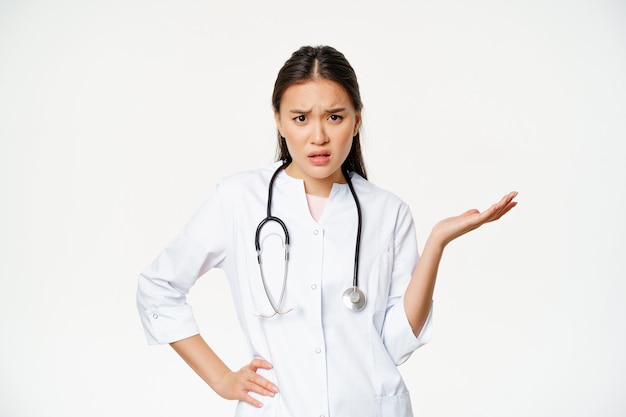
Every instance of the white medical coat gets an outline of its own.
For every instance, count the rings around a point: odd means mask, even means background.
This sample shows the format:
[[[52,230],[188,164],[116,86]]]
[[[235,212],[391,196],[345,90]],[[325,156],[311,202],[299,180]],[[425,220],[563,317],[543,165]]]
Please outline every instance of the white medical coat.
[[[279,174],[273,186],[272,214],[285,221],[291,238],[285,298],[282,309],[295,308],[292,312],[270,318],[258,317],[273,312],[263,287],[256,256],[254,237],[257,226],[266,216],[268,185],[277,163],[264,169],[237,174],[223,179],[178,236],[139,277],[137,300],[141,318],[149,344],[170,343],[199,333],[191,308],[186,302],[186,295],[196,280],[211,268],[223,268],[229,281],[239,321],[247,339],[251,358],[260,356],[273,364],[273,369],[258,372],[278,385],[280,393],[274,397],[259,398],[265,404],[260,410],[242,402],[237,405],[236,416],[408,417],[413,416],[408,392],[397,367],[431,337],[431,314],[417,339],[413,334],[403,307],[403,294],[419,256],[413,222],[408,206],[394,195],[375,186],[357,174],[352,174],[352,181],[362,208],[362,229],[358,286],[367,294],[367,304],[361,312],[349,311],[342,302],[342,292],[352,285],[357,218],[355,203],[347,184],[334,184],[322,217],[317,223],[309,213],[303,181],[289,177],[284,171]],[[262,232],[264,274],[272,297],[278,301],[283,279],[284,258],[280,228],[270,225]]]

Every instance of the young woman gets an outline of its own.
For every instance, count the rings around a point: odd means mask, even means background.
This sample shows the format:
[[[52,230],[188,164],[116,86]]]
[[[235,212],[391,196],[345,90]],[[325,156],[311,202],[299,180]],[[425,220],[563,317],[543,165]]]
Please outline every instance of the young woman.
[[[430,338],[432,299],[439,262],[446,244],[463,234],[500,217],[516,205],[514,191],[482,213],[474,209],[435,224],[419,259],[412,216],[405,202],[368,182],[360,149],[361,101],[356,75],[345,57],[332,47],[300,47],[283,66],[278,75],[272,99],[278,133],[279,161],[266,168],[225,177],[175,240],[156,259],[139,277],[138,306],[149,344],[169,343],[211,388],[226,399],[239,400],[236,416],[378,416],[401,417],[413,416],[409,395],[397,367]],[[236,310],[249,347],[250,362],[237,371],[230,370],[203,340],[185,297],[194,282],[211,268],[223,268],[229,280]]]

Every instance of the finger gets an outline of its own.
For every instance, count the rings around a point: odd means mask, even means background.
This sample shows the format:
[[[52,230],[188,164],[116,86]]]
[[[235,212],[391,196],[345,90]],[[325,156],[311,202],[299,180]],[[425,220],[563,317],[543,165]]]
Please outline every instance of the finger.
[[[240,400],[250,404],[251,405],[257,408],[259,408],[263,407],[263,404],[259,401],[254,398],[248,394],[246,392]]]
[[[273,396],[279,391],[277,386],[273,383],[267,379],[255,373],[249,377],[249,381],[254,384],[253,391],[259,394],[267,396]]]
[[[465,217],[470,216],[475,214],[479,214],[479,211],[476,209],[470,209],[461,214],[462,217]]]
[[[251,381],[247,381],[242,387],[246,393],[252,392],[259,395],[267,397],[273,397],[279,392],[272,390],[268,389],[261,385],[255,382]]]
[[[268,370],[273,368],[272,364],[269,362],[265,360],[260,358],[256,358],[251,361],[249,365],[252,370],[256,372],[257,369],[266,369]]]
[[[493,220],[497,220],[500,218],[518,204],[516,203],[518,202],[512,201],[499,213],[498,214]]]
[[[247,389],[265,396],[273,396],[279,391],[277,386],[267,379],[257,373],[257,369],[272,369],[272,365],[268,361],[258,358],[253,360],[252,360],[250,364],[243,368],[246,380],[253,384],[253,385],[247,387]]]
[[[516,197],[518,193],[514,191],[503,196],[501,200],[497,204],[492,205],[488,210],[484,211],[489,213],[487,222],[493,221],[498,219],[516,205],[516,203],[511,207],[512,199]]]
[[[479,227],[484,224],[491,222],[495,220],[501,216],[500,212],[503,209],[499,207],[498,204],[495,204],[490,207],[477,215],[475,219],[471,223],[475,228]]]
[[[498,206],[503,206],[507,204],[511,201],[516,197],[518,193],[515,191],[513,191],[503,196],[496,204]]]
[[[500,209],[506,206],[517,196],[517,192],[511,192],[501,198],[501,199],[497,204],[496,202],[496,206]]]
[[[513,191],[503,196],[497,203],[495,203],[481,213],[476,209],[472,209],[468,210],[461,215],[463,217],[472,216],[470,215],[480,214],[478,222],[481,223],[491,221],[490,217],[493,216],[501,215],[499,212],[506,208],[513,198],[517,196],[518,192]],[[510,211],[510,208],[506,209]]]
[[[516,205],[518,203],[511,201],[519,194],[515,191],[504,196],[498,204],[498,210],[497,210],[493,220],[499,219],[503,215]],[[511,203],[515,203],[512,206]]]

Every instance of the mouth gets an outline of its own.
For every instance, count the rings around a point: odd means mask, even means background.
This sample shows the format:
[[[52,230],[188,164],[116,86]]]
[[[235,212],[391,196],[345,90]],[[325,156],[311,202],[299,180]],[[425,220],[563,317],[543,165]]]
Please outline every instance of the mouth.
[[[309,161],[315,165],[324,165],[330,161],[330,159],[331,155],[329,151],[320,150],[320,151],[311,152],[308,156]]]
[[[313,152],[308,155],[309,158],[319,158],[330,157],[330,152],[328,151],[315,151],[317,152]]]

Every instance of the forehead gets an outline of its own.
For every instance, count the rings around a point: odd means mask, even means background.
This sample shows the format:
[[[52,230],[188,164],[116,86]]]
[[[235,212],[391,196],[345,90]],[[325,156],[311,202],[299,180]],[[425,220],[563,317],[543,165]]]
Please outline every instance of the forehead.
[[[324,79],[316,79],[292,85],[285,90],[282,97],[281,104],[281,108],[291,109],[295,108],[302,109],[310,109],[316,107],[322,107],[326,109],[341,107],[349,108],[353,109],[352,101],[343,87],[336,82]]]

